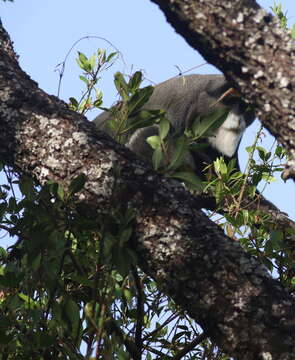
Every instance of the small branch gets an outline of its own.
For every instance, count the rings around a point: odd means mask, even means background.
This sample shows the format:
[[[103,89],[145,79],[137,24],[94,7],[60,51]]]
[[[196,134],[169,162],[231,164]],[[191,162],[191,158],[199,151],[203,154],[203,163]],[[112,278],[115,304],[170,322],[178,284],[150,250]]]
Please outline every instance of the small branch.
[[[207,338],[207,335],[204,331],[202,334],[195,338],[192,342],[188,344],[181,350],[171,359],[175,360],[179,360],[183,358],[186,354],[195,349],[196,346],[198,345]]]
[[[158,327],[153,331],[149,333],[143,337],[143,341],[145,341],[149,339],[150,337],[154,335],[162,329],[168,324],[175,319],[179,317],[179,316],[178,312],[177,314],[173,314],[165,321]]]
[[[135,343],[137,347],[138,351],[142,352],[142,346],[143,342],[142,338],[142,334],[144,315],[144,292],[143,292],[141,280],[139,276],[136,268],[134,268],[132,272],[136,286],[137,290],[137,321],[135,335]]]
[[[252,146],[252,149],[249,155],[246,167],[245,176],[244,180],[240,193],[237,204],[238,208],[238,210],[240,209],[244,195],[247,183],[247,181],[249,177],[252,166],[252,163],[254,155],[255,150],[263,128],[263,126],[262,124],[257,132],[257,133]]]
[[[125,346],[130,355],[132,356],[133,360],[140,360],[141,358],[141,354],[137,347],[136,343],[121,330],[116,323],[114,319],[108,319],[107,322],[106,326],[109,330],[108,332],[110,333],[114,332],[120,339]]]

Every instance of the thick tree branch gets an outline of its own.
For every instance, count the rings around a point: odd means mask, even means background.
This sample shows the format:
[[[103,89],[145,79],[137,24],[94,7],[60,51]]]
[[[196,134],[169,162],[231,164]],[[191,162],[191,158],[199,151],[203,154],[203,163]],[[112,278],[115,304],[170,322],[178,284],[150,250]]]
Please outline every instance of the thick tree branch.
[[[117,144],[105,134],[95,131],[94,126],[81,116],[68,110],[66,105],[54,97],[47,95],[19,68],[7,34],[0,27],[0,156],[13,165],[35,177],[41,184],[52,178],[67,188],[73,178],[82,173],[87,177],[85,189],[81,194],[79,200],[87,203],[89,209],[95,217],[97,211],[108,211],[115,191],[123,205],[134,208],[136,215],[136,224],[134,228],[134,246],[138,254],[142,268],[157,281],[160,287],[201,324],[207,334],[227,352],[238,359],[245,360],[257,359],[290,360],[295,357],[295,310],[294,301],[278,282],[272,279],[258,261],[246,254],[237,243],[226,237],[221,229],[207,218],[199,209],[194,208],[192,196],[182,187],[152,171],[127,149]]]
[[[277,19],[260,8],[254,0],[233,0],[229,1],[219,0],[150,0],[158,5],[165,14],[167,19],[179,34],[183,36],[189,44],[200,52],[206,60],[220,69],[241,91],[244,97],[257,106],[259,116],[265,126],[285,147],[291,153],[292,157],[285,172],[285,177],[291,177],[295,179],[295,96],[295,52],[294,43],[289,33],[282,29]]]

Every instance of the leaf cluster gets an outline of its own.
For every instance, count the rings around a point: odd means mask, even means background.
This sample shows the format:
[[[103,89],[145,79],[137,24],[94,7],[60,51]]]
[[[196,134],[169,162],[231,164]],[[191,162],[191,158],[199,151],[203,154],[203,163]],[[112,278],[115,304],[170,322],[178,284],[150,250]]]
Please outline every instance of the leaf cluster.
[[[115,51],[109,54],[106,54],[106,51],[102,49],[98,49],[97,52],[88,58],[84,53],[78,52],[78,56],[76,60],[78,65],[83,72],[83,74],[79,76],[80,80],[83,82],[86,89],[79,100],[73,97],[69,98],[69,104],[71,109],[78,112],[84,114],[88,111],[94,108],[100,108],[103,101],[103,97],[102,93],[100,89],[96,87],[97,84],[100,79],[99,74],[107,69],[112,66],[118,55]]]
[[[181,313],[169,299],[159,292],[155,282],[139,271],[136,267],[137,260],[130,245],[134,215],[132,210],[123,211],[117,206],[112,206],[97,218],[90,217],[82,204],[77,204],[76,195],[83,190],[86,179],[83,174],[73,179],[68,189],[62,189],[60,185],[50,182],[41,187],[28,177],[9,174],[8,184],[1,185],[1,228],[16,238],[16,243],[7,250],[0,247],[0,359],[21,359],[34,358],[44,360],[55,358],[70,359],[129,359],[141,356],[147,359],[152,359],[156,356],[169,359],[197,336],[200,331],[187,315]],[[192,352],[188,350],[187,358],[198,359],[202,352],[200,348]],[[215,346],[206,340],[204,344],[208,349]]]

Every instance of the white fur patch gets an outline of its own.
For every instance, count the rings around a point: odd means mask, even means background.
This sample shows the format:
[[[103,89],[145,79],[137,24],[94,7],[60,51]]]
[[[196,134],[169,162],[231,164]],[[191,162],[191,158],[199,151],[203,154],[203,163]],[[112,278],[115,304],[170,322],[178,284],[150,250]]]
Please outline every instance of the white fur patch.
[[[235,153],[239,144],[241,138],[243,134],[246,127],[246,123],[242,114],[238,114],[233,110],[229,112],[229,113],[226,119],[222,125],[216,130],[215,135],[209,137],[208,139],[210,144],[221,153],[231,158]]]

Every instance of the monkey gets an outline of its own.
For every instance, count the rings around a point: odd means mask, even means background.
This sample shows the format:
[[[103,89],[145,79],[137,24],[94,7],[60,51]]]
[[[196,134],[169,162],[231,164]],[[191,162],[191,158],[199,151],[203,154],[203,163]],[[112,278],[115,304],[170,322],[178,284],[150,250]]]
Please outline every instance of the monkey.
[[[220,108],[228,109],[228,114],[223,124],[205,139],[207,145],[202,151],[190,152],[188,161],[198,176],[203,179],[203,171],[205,166],[211,163],[220,156],[224,156],[227,161],[234,158],[236,159],[236,167],[239,169],[237,154],[240,142],[245,129],[255,120],[255,112],[241,97],[233,88],[223,75],[215,74],[210,74],[204,75],[195,74],[172,78],[155,86],[153,93],[143,108],[147,110],[165,110],[168,119],[171,125],[177,134],[182,134],[186,129],[191,127],[195,119],[199,116],[205,116]],[[150,160],[152,156],[153,151],[146,139],[151,136],[158,134],[158,125],[154,125],[138,129],[132,134],[126,145],[133,151],[145,159]],[[99,129],[107,130],[107,121],[111,116],[111,112],[104,112],[94,119],[94,122]]]
[[[192,164],[192,169],[200,179],[206,180],[205,169],[222,155],[226,162],[235,159],[236,170],[240,170],[238,159],[238,151],[241,140],[246,128],[252,124],[255,119],[255,112],[253,107],[249,106],[223,75],[215,74],[204,75],[194,74],[170,79],[155,86],[154,90],[148,101],[143,105],[142,109],[151,110],[161,109],[166,111],[166,116],[174,130],[179,134],[183,133],[185,129],[190,127],[198,116],[206,116],[219,108],[229,110],[223,124],[205,139],[207,145],[196,151],[190,151],[188,163]],[[254,211],[259,210],[269,215],[276,229],[294,228],[295,224],[286,213],[282,212],[256,189],[256,202],[251,198],[244,198],[242,206]],[[146,140],[149,136],[158,135],[159,125],[152,125],[135,130],[125,145],[138,155],[151,162],[153,150]],[[106,111],[94,119],[96,127],[112,134],[107,125],[108,120],[112,117],[112,112]],[[294,244],[293,235],[286,233],[284,241],[288,244]],[[216,210],[216,204],[210,200],[206,204],[206,209]],[[227,214],[227,209],[219,208],[218,212]]]

